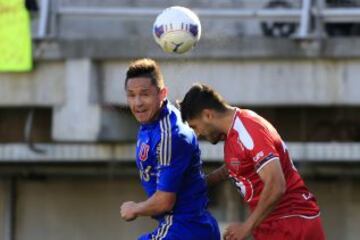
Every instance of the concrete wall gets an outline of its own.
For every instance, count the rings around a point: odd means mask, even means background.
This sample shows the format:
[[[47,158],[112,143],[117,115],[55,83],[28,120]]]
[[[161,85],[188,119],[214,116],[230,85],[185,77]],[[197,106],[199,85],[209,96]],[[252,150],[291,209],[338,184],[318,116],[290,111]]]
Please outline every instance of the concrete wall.
[[[65,89],[65,66],[63,61],[48,61],[45,63],[36,64],[34,71],[27,73],[0,73],[0,106],[32,106],[36,105],[40,106],[59,105],[66,101],[64,93]]]
[[[92,180],[88,181],[82,180],[61,180],[55,181],[53,180],[41,182],[31,181],[20,181],[18,184],[18,194],[16,222],[16,240],[35,240],[42,239],[61,240],[65,239],[80,240],[119,239],[134,239],[141,233],[150,230],[155,226],[155,222],[147,218],[141,218],[135,222],[129,223],[122,221],[120,217],[119,208],[122,202],[129,200],[133,200],[138,201],[145,198],[137,179],[132,178],[117,181],[105,180]]]
[[[344,239],[351,240],[358,240],[360,233],[359,224],[360,218],[360,180],[333,179],[335,180],[313,181],[307,181],[308,186],[316,196],[321,208],[322,220],[326,231],[327,239],[332,240]]]
[[[211,60],[197,61],[199,60],[181,59],[183,60],[159,61],[163,71],[172,99],[181,98],[188,88],[195,82],[203,82],[211,85],[217,89],[232,103],[250,105],[356,105],[360,104],[360,96],[356,90],[360,88],[358,79],[360,60],[297,60],[293,59],[283,60]],[[79,107],[84,111],[92,105],[103,104],[126,105],[126,101],[124,89],[124,76],[130,60],[114,61],[104,61],[93,63],[89,58],[81,60],[69,60],[65,62],[39,62],[35,70],[31,73],[13,74],[0,74],[0,82],[2,86],[0,90],[0,106],[15,106],[38,105],[55,106],[60,108],[66,105],[70,112],[78,112]],[[70,111],[70,107],[75,110]]]
[[[159,59],[162,68],[171,100],[182,99],[186,91],[196,82],[201,82],[209,84],[219,91],[231,104],[258,106],[295,106],[299,105],[316,106],[360,106],[360,95],[358,91],[360,84],[358,80],[360,63],[358,59],[349,60],[339,59],[335,60],[325,59],[314,60],[308,59],[292,59],[284,60],[280,59],[224,60],[192,60],[188,59],[170,60]],[[52,120],[51,131],[52,139],[58,141],[95,141],[99,138],[103,140],[132,140],[136,132],[136,123],[126,109],[114,110],[114,106],[126,106],[126,98],[124,88],[124,76],[130,60],[110,60],[96,61],[86,59],[69,59],[65,61],[40,61],[34,71],[29,73],[8,74],[0,73],[0,106],[4,107],[35,106],[46,106],[52,108]]]
[[[23,179],[17,181],[16,219],[15,226],[16,240],[32,240],[45,239],[58,240],[67,239],[78,240],[119,239],[123,240],[134,239],[140,234],[150,230],[156,226],[156,222],[147,218],[140,218],[134,222],[123,222],[119,216],[119,206],[123,201],[132,200],[139,201],[145,198],[143,191],[136,176],[117,180],[103,179],[60,179],[38,180]],[[307,185],[317,198],[321,209],[322,219],[328,240],[336,240],[340,239],[357,240],[360,233],[358,226],[360,211],[360,181],[343,178],[332,179],[305,179]],[[233,185],[228,182],[219,186],[211,191],[210,209],[219,222],[223,229],[229,222],[243,220],[248,214],[248,210],[241,200]],[[0,239],[3,240],[3,219],[0,217]],[[4,197],[4,187],[0,184],[0,197]],[[3,216],[3,199],[0,203],[0,216]]]
[[[360,61],[356,60],[351,61],[339,60],[335,61],[327,60],[276,60],[218,61],[214,60],[194,61],[188,59],[177,61],[159,61],[169,88],[171,99],[181,99],[194,82],[203,82],[211,85],[221,93],[230,103],[242,105],[327,105],[337,104],[342,105],[360,104],[360,95],[358,91],[360,84],[358,80]],[[106,61],[103,67],[105,86],[105,101],[114,104],[126,104],[125,94],[123,90],[123,80],[128,62],[118,61]]]
[[[98,81],[95,69],[92,63],[89,59],[75,59],[66,61],[65,89],[66,102],[62,105],[54,108],[54,127],[52,132],[54,140],[60,140],[64,141],[68,140],[83,141],[96,140],[99,134],[101,123],[100,125],[101,112],[99,98],[98,96],[100,91],[97,85]]]

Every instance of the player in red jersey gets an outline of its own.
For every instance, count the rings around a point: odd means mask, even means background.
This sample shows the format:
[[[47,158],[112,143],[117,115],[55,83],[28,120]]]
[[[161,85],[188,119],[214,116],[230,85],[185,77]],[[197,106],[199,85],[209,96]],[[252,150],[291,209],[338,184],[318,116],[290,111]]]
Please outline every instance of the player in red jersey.
[[[233,223],[225,231],[224,240],[241,240],[252,234],[256,240],[266,239],[271,240],[321,240],[325,238],[320,218],[320,211],[313,194],[309,192],[302,179],[292,162],[285,144],[273,126],[263,118],[252,111],[233,107],[227,104],[218,93],[206,85],[200,84],[194,86],[188,91],[180,105],[183,120],[188,122],[198,135],[215,144],[222,140],[225,140],[224,151],[225,165],[206,176],[209,187],[230,177],[233,181],[244,199],[249,205],[251,213],[244,223]]]

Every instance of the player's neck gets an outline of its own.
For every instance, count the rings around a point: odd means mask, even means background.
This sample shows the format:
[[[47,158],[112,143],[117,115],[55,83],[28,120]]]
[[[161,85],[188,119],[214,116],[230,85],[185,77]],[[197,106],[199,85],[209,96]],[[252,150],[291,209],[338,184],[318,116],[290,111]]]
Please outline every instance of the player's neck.
[[[226,111],[225,112],[222,117],[221,124],[221,128],[223,133],[227,135],[230,129],[232,128],[234,116],[236,112],[236,108],[231,106],[228,106]]]
[[[145,124],[151,124],[156,122],[159,121],[161,113],[166,106],[164,105],[166,105],[166,101],[162,101],[164,102],[161,102],[160,108],[158,109],[154,115],[149,121],[144,123]]]

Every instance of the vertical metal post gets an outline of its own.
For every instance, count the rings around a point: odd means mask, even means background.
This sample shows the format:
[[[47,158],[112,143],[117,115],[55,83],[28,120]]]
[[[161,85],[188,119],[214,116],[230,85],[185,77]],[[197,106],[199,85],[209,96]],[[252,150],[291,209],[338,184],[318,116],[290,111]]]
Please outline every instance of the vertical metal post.
[[[8,180],[5,185],[5,197],[4,222],[4,240],[15,240],[15,219],[16,199],[16,180],[12,178],[12,179]]]
[[[39,23],[38,30],[38,37],[41,38],[45,38],[47,35],[48,20],[49,14],[49,0],[41,0],[40,9]]]
[[[302,3],[302,8],[300,20],[300,27],[298,35],[299,38],[307,38],[309,33],[310,18],[311,16],[310,11],[312,0],[303,0]]]
[[[322,38],[326,36],[325,27],[325,23],[321,14],[320,14],[325,7],[325,0],[317,0],[315,5],[316,13],[314,16],[315,18],[315,33],[317,38]]]

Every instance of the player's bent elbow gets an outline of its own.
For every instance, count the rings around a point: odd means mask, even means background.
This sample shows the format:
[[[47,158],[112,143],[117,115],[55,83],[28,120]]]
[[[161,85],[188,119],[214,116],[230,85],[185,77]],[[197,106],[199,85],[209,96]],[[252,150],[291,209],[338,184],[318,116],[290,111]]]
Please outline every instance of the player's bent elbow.
[[[167,199],[165,200],[160,203],[159,202],[158,208],[159,206],[159,211],[163,213],[168,212],[170,212],[173,208],[175,204],[175,201],[172,201],[171,199]]]
[[[176,200],[176,195],[174,194],[164,193],[160,195],[157,202],[158,202],[157,207],[158,205],[158,210],[162,213],[171,211],[173,208],[175,204]]]

